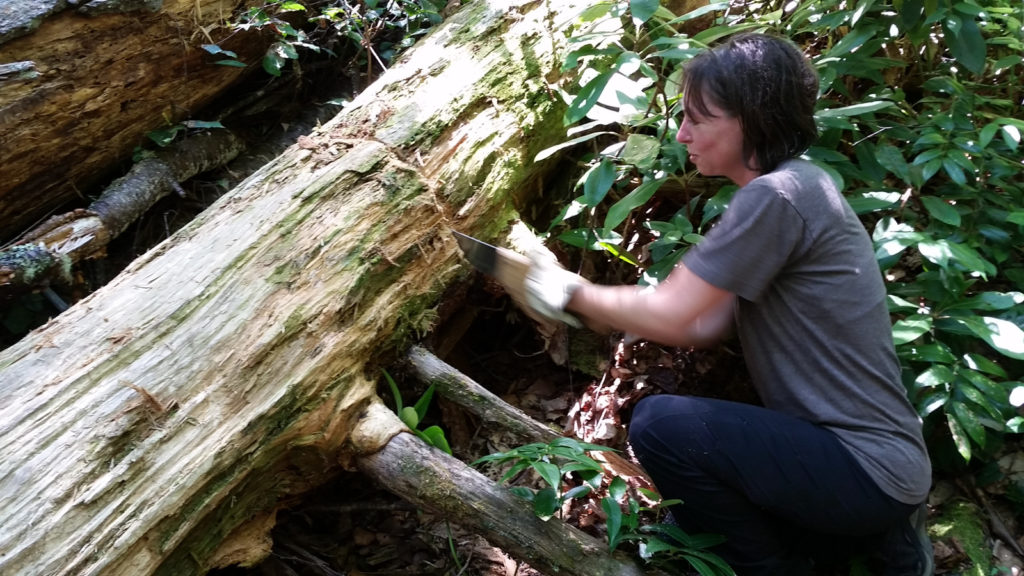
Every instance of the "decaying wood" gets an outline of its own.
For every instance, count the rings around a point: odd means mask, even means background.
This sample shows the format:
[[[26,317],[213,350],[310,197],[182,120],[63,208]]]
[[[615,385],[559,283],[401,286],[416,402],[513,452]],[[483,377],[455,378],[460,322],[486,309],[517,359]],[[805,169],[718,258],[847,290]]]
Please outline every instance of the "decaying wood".
[[[184,193],[178,183],[236,158],[243,148],[242,142],[225,129],[194,135],[136,163],[126,175],[114,181],[88,209],[81,209],[49,218],[26,234],[13,246],[0,252],[0,290],[17,291],[70,281],[70,271],[73,264],[83,259],[104,256],[109,242],[117,236],[158,201],[172,192]]]
[[[395,435],[382,447],[357,459],[359,470],[410,502],[432,510],[463,526],[474,528],[486,537],[488,541],[546,574],[566,574],[576,576],[639,576],[644,573],[635,563],[621,556],[608,554],[606,544],[557,520],[544,521],[537,517],[529,504],[455,458],[427,445],[411,434],[400,433]],[[377,418],[398,420],[387,408],[380,407],[376,416],[368,415],[353,432],[353,439],[360,438],[359,428],[363,423]]]
[[[261,56],[273,38],[251,33],[234,34],[226,27],[234,12],[247,4],[240,0],[163,0],[148,7],[136,2],[105,3],[111,12],[96,11],[99,1],[72,3],[55,0],[36,0],[0,5],[0,243],[19,234],[63,204],[110,179],[110,167],[129,158],[147,132],[190,117],[240,79],[247,69],[221,66],[199,45],[218,42],[258,71]]]
[[[472,1],[421,42],[339,115],[251,176],[179,232],[138,259],[110,283],[0,354],[0,574],[199,575],[237,555],[239,538],[252,538],[252,522],[263,527],[283,499],[322,483],[352,458],[348,448],[353,425],[375,400],[380,369],[431,327],[444,292],[470,274],[449,231],[453,228],[493,242],[516,216],[516,195],[530,196],[553,165],[531,162],[538,152],[564,139],[563,102],[547,86],[545,76],[557,79],[565,34],[552,26],[571,22],[578,8],[570,2]],[[383,430],[377,440],[361,438],[359,445],[385,444],[394,431]]]

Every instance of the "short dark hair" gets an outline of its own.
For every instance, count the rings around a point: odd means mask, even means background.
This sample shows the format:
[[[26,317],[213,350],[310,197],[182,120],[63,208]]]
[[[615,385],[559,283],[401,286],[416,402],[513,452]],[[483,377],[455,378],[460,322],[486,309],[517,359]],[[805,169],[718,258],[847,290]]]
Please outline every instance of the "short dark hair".
[[[816,71],[795,45],[787,39],[763,34],[743,34],[732,37],[722,44],[700,54],[685,65],[683,77],[684,108],[695,110],[704,116],[711,116],[707,106],[708,101],[731,116],[739,118],[744,138],[744,158],[756,158],[757,166],[747,166],[763,174],[772,171],[783,161],[803,153],[817,138],[814,110],[818,92],[818,76]]]

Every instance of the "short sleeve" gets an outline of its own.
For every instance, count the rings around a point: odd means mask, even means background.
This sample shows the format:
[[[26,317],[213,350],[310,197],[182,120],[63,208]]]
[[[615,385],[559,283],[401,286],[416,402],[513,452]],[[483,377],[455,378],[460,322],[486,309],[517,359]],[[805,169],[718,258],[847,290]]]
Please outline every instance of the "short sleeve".
[[[738,191],[720,220],[700,243],[687,253],[682,262],[695,274],[716,287],[732,292],[745,299],[756,302],[768,287],[798,251],[805,233],[806,223],[786,196],[780,191],[755,181]]]

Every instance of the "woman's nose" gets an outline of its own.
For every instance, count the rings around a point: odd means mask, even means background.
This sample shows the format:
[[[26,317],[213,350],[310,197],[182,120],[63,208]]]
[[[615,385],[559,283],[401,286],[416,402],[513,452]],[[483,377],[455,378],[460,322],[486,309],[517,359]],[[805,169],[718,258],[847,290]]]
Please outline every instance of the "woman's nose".
[[[687,120],[684,118],[676,135],[676,140],[681,143],[685,144],[691,141],[691,136],[689,126]]]

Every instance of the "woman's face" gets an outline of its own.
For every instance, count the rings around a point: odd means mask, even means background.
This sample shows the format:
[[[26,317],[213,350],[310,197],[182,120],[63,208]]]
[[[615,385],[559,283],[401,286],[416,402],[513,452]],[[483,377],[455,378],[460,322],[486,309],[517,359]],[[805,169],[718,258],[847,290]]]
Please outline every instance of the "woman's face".
[[[687,146],[689,157],[701,174],[708,176],[725,176],[741,187],[760,174],[747,167],[748,162],[743,157],[743,133],[739,118],[727,114],[719,107],[712,102],[706,101],[706,106],[711,115],[704,115],[688,105],[684,107],[684,114],[682,123],[676,137],[677,141]],[[748,164],[754,165],[753,158]]]

